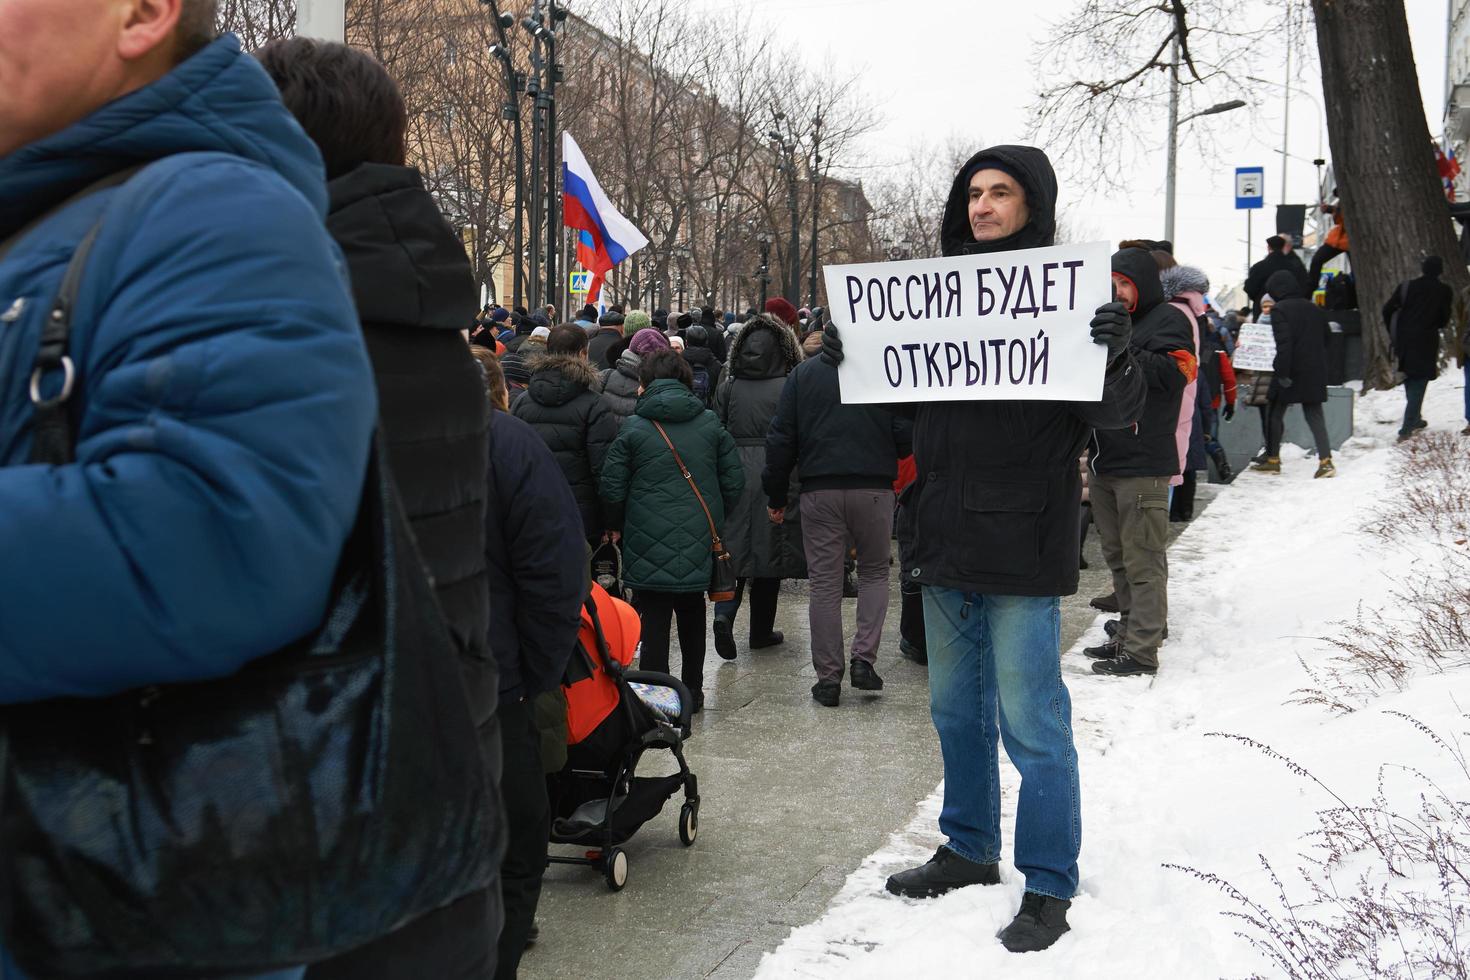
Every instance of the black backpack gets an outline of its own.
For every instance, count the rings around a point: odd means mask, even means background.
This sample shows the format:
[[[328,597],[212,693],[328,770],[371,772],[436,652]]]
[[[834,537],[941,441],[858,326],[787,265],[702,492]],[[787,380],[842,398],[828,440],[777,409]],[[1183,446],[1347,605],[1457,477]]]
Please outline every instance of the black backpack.
[[[690,363],[693,377],[692,386],[693,393],[707,408],[711,407],[714,387],[714,379],[711,375],[706,365],[699,363]]]

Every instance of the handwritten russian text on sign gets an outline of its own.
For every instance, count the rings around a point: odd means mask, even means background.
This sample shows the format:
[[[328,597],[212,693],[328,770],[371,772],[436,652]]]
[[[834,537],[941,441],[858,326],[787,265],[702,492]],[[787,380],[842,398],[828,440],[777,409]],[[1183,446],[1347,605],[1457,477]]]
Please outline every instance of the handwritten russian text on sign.
[[[1110,250],[1107,244],[1095,243],[1000,253],[885,263],[831,266],[824,270],[830,314],[841,331],[845,355],[840,374],[842,396],[845,403],[878,403],[929,400],[1100,400],[1106,364],[1106,348],[1092,341],[1088,324],[1099,306],[1111,301]]]
[[[1241,329],[1232,363],[1235,369],[1268,372],[1273,372],[1276,346],[1272,327],[1268,324],[1242,324]]]

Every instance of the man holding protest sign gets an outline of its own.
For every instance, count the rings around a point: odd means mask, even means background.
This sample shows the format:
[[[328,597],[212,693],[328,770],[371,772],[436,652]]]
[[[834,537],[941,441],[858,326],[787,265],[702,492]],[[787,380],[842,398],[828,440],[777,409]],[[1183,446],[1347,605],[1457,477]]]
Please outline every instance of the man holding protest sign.
[[[1145,386],[1130,349],[1131,319],[1123,306],[1109,300],[1105,247],[1054,248],[1057,181],[1046,154],[1032,147],[1000,146],[977,153],[957,174],[940,228],[944,259],[866,268],[890,270],[884,277],[858,275],[862,302],[852,302],[851,268],[828,269],[828,292],[852,357],[830,327],[824,339],[824,355],[842,364],[843,397],[868,398],[868,381],[892,387],[888,400],[915,402],[914,445],[918,479],[903,517],[914,535],[908,574],[924,586],[932,713],[944,756],[945,794],[939,829],[949,838],[926,865],[891,876],[888,890],[909,897],[933,897],[970,884],[998,884],[1001,845],[998,743],[1002,742],[1021,775],[1014,862],[1027,881],[1020,912],[999,937],[1012,952],[1046,949],[1067,930],[1066,913],[1077,887],[1081,830],[1080,797],[1068,694],[1060,672],[1060,597],[1077,591],[1080,483],[1077,461],[1095,428],[1129,427],[1141,411]],[[898,304],[905,321],[875,333],[870,327]],[[884,310],[872,295],[876,282]]]

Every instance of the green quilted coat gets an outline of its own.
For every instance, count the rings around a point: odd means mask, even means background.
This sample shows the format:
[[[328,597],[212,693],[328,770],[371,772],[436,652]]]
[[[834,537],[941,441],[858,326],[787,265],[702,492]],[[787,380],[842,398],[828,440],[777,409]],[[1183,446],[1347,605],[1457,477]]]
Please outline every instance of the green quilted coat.
[[[717,419],[679,380],[660,379],[650,386],[607,453],[600,478],[600,492],[614,526],[621,515],[625,583],[635,589],[670,592],[699,592],[707,589],[711,572],[711,540],[706,516],[653,422],[661,423],[691,472],[722,534],[725,514],[736,506],[744,490],[744,475],[736,444]]]

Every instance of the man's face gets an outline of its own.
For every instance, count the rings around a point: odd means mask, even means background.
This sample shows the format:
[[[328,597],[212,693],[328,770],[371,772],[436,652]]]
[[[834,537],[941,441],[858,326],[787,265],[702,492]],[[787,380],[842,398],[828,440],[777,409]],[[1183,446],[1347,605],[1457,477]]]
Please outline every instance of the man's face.
[[[994,168],[977,171],[970,181],[968,215],[972,234],[975,240],[981,242],[998,240],[1013,234],[1025,226],[1030,218],[1023,189],[1010,175]]]
[[[1122,302],[1130,313],[1137,311],[1138,294],[1135,282],[1120,273],[1112,272],[1112,281],[1118,302]]]
[[[0,0],[0,157],[66,128],[110,101],[153,80],[166,71],[171,57],[168,49],[178,17],[179,0]]]

